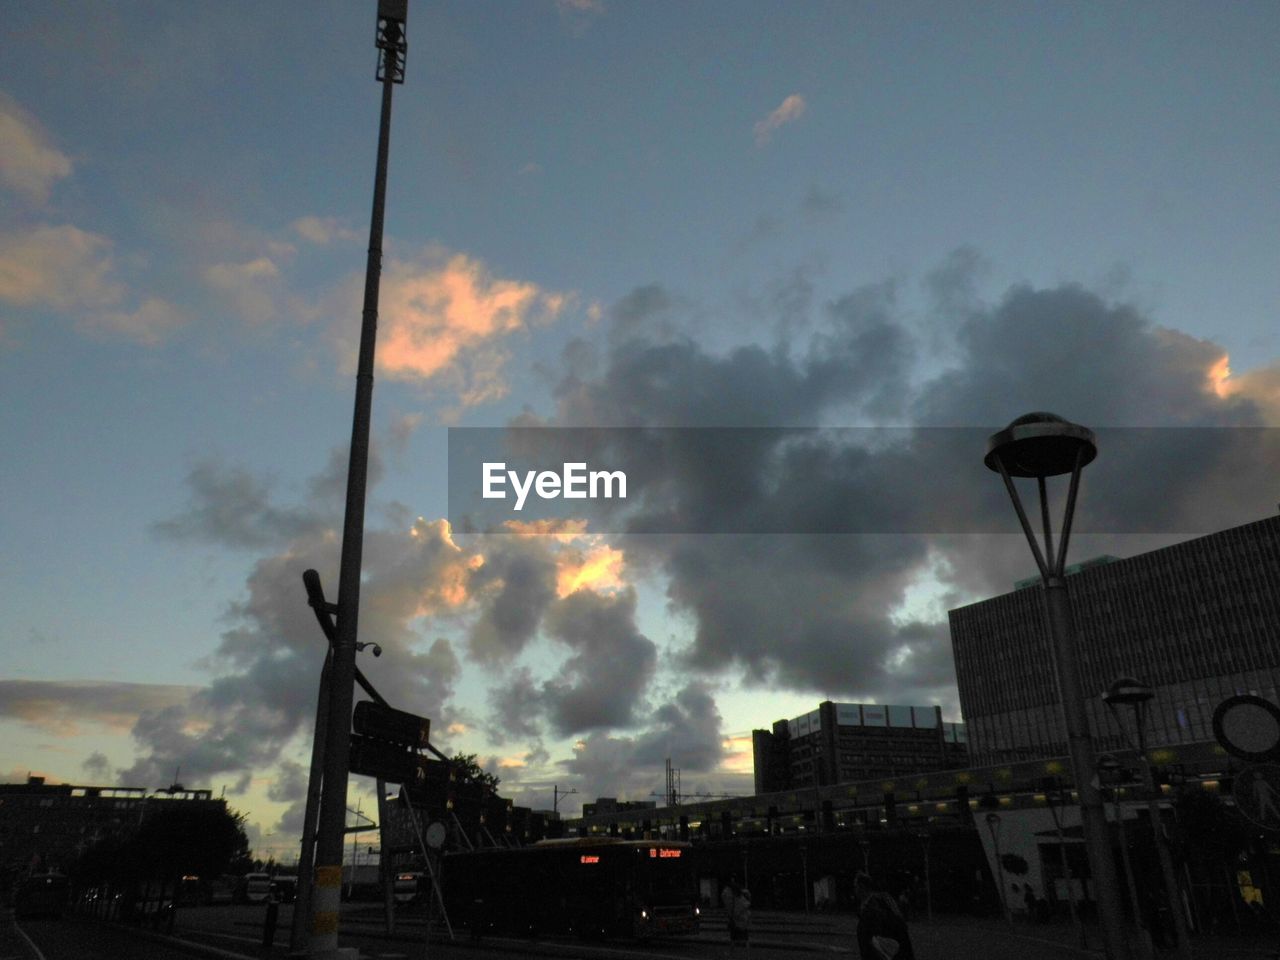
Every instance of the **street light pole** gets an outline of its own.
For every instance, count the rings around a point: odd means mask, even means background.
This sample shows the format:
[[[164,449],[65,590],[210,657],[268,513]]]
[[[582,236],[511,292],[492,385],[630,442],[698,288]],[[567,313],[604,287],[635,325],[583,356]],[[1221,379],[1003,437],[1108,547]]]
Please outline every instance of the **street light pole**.
[[[1163,830],[1163,823],[1158,800],[1159,791],[1146,749],[1145,738],[1145,706],[1155,696],[1150,687],[1130,677],[1124,677],[1113,682],[1102,698],[1123,732],[1125,728],[1119,717],[1118,706],[1130,705],[1134,711],[1139,760],[1142,766],[1144,788],[1147,792],[1148,812],[1169,908],[1177,940],[1177,954],[1180,960],[1192,960],[1192,951],[1180,890]]]
[[[1065,563],[1082,468],[1096,457],[1097,449],[1093,431],[1050,413],[1031,413],[1015,419],[1010,425],[990,438],[984,464],[1001,475],[1042,577],[1051,652],[1054,661],[1073,776],[1080,799],[1082,827],[1090,870],[1094,879],[1105,950],[1108,960],[1121,960],[1126,952],[1118,880],[1110,847],[1104,807],[1096,782],[1094,753],[1077,661],[1075,624],[1065,577]],[[1055,553],[1050,524],[1046,478],[1070,474],[1070,483],[1058,547]],[[1033,478],[1037,480],[1045,542],[1043,554],[1013,481],[1014,477]]]
[[[1124,823],[1124,813],[1121,803],[1119,782],[1115,782],[1111,788],[1126,884],[1133,911],[1135,923],[1138,927],[1143,957],[1150,958],[1154,956],[1154,944],[1144,919],[1137,891]],[[1100,777],[1105,773],[1118,779],[1123,770],[1114,755],[1104,754],[1098,758],[1098,772]]]
[[[332,652],[323,781],[316,847],[310,954],[314,960],[338,958],[338,925],[355,663],[375,351],[392,98],[393,86],[404,81],[407,0],[379,0],[375,45],[380,50],[377,77],[383,87],[360,338],[339,579],[335,640]]]

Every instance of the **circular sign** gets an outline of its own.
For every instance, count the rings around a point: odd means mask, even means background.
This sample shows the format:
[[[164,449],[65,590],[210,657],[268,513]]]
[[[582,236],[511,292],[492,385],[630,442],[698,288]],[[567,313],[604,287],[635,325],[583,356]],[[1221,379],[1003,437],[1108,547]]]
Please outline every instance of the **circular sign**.
[[[1258,761],[1280,758],[1280,707],[1261,697],[1246,694],[1231,697],[1221,703],[1213,714],[1213,729],[1216,740],[1230,753],[1245,760]]]
[[[1275,764],[1257,764],[1247,768],[1235,776],[1233,792],[1238,810],[1256,824],[1266,829],[1280,831],[1280,767]]]
[[[445,826],[439,822],[433,822],[427,828],[425,835],[425,841],[427,845],[433,849],[438,849],[442,847],[445,841],[447,833]]]

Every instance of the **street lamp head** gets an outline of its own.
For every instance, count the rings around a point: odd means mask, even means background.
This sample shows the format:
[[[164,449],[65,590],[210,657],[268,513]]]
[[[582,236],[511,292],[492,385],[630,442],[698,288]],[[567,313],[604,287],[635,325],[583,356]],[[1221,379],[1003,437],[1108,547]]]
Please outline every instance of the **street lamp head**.
[[[1109,707],[1126,705],[1141,706],[1154,698],[1154,692],[1150,687],[1131,677],[1122,677],[1113,682],[1103,695],[1103,700]]]
[[[1091,430],[1051,413],[1033,412],[1016,418],[1006,428],[990,436],[984,462],[993,472],[999,472],[1001,462],[1010,477],[1044,478],[1073,473],[1078,463],[1081,468],[1094,460],[1097,453],[1096,438]]]

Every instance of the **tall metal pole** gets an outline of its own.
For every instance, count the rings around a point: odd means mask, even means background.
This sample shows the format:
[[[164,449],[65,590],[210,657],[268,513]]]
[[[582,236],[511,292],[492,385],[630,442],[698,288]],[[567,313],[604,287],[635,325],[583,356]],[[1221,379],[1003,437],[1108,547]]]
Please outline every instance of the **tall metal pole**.
[[[368,251],[339,578],[335,640],[330,677],[325,758],[315,866],[310,953],[315,960],[337,958],[342,861],[359,602],[378,305],[393,85],[404,77],[404,25],[407,14],[407,0],[379,0],[376,46],[380,49],[379,77],[383,87]]]
[[[1092,431],[1050,413],[1036,412],[1019,417],[989,439],[985,464],[1002,478],[1040,572],[1043,586],[1050,652],[1058,682],[1072,771],[1079,798],[1086,851],[1093,880],[1107,960],[1120,960],[1127,954],[1120,888],[1109,839],[1108,826],[1096,775],[1096,761],[1079,673],[1076,630],[1064,572],[1082,468],[1096,458],[1097,448]],[[1070,479],[1062,526],[1056,550],[1050,529],[1046,477],[1068,475]],[[1036,478],[1045,543],[1043,553],[1013,481],[1013,477]]]
[[[329,649],[321,673],[307,795],[306,799],[299,865],[299,878],[290,931],[290,955],[301,955],[305,953],[305,944],[310,926],[312,899],[311,877],[315,861],[315,841],[317,817],[320,806],[324,759],[324,736],[326,731],[329,702],[329,676],[332,653]]]
[[[1065,578],[1060,571],[1044,579],[1044,592],[1049,622],[1050,643],[1058,679],[1073,776],[1079,797],[1086,853],[1093,877],[1106,954],[1110,960],[1119,960],[1126,954],[1118,883],[1102,798],[1096,784],[1096,760],[1077,666],[1075,625]]]

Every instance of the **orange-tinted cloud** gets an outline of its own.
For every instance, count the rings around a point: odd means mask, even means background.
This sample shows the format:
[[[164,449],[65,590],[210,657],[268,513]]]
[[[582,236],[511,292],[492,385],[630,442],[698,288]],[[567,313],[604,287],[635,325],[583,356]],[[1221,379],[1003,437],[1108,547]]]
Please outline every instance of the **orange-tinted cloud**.
[[[1206,389],[1223,400],[1238,398],[1250,401],[1260,409],[1267,424],[1271,426],[1280,426],[1280,364],[1274,364],[1237,375],[1231,371],[1229,355],[1225,354],[1212,363],[1206,371]]]
[[[44,204],[55,182],[70,175],[73,167],[71,160],[50,144],[48,138],[38,123],[8,96],[0,93],[0,182],[33,204]]]
[[[557,595],[562,598],[582,589],[604,592],[621,589],[626,585],[623,578],[624,552],[602,543],[583,550],[564,550],[557,556]]]
[[[381,292],[378,366],[385,375],[403,381],[427,381],[441,376],[457,391],[464,407],[499,399],[509,390],[502,373],[508,356],[502,342],[508,337],[559,314],[567,301],[565,295],[542,290],[536,283],[495,278],[482,262],[462,254],[445,255],[434,250],[421,262],[393,261],[385,272]]]
[[[89,729],[128,733],[142,712],[190,702],[196,688],[178,685],[91,681],[50,681],[0,680],[0,716],[16,719],[38,728],[63,736],[77,735]]]
[[[749,734],[731,735],[723,739],[722,743],[724,754],[719,768],[728,772],[742,774],[752,774],[754,770],[754,757],[752,736]]]
[[[791,94],[784,99],[781,104],[766,117],[755,124],[754,133],[757,146],[763,146],[770,141],[775,131],[784,125],[798,120],[806,112],[807,104],[800,94]]]
[[[45,306],[61,309],[107,306],[118,302],[124,294],[124,287],[112,278],[113,263],[110,251],[111,243],[106,238],[69,225],[46,226],[0,236],[0,300],[19,306]]]

